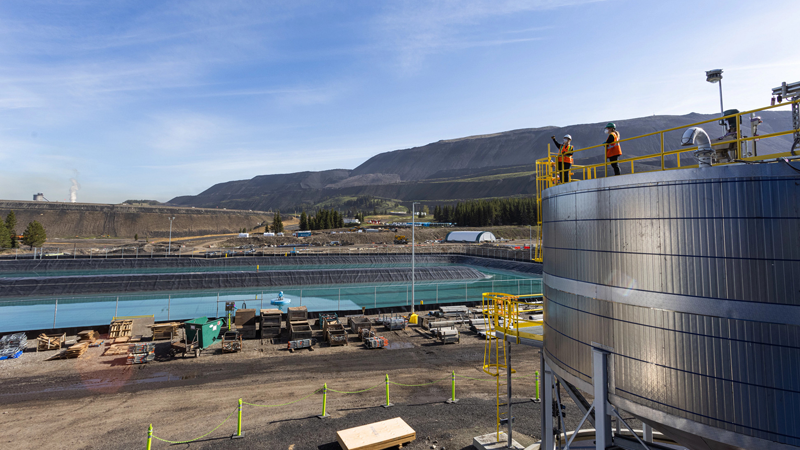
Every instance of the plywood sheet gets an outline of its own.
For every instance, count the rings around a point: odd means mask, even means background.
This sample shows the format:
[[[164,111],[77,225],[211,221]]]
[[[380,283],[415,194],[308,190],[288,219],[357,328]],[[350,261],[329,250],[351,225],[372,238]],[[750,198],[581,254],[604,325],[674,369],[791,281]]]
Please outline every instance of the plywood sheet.
[[[337,433],[337,439],[339,443],[344,450],[378,450],[390,448],[402,444],[413,441],[416,437],[415,431],[400,417],[395,418],[362,426],[339,431]]]

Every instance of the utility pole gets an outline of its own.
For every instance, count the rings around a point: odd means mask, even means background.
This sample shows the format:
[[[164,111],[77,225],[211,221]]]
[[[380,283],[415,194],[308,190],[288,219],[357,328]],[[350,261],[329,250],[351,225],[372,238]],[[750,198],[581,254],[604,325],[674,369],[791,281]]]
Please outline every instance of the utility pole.
[[[412,202],[412,277],[411,314],[414,314],[415,310],[415,205],[420,204],[416,202]]]
[[[174,216],[169,218],[170,222],[169,238],[168,251],[168,255],[171,254],[171,238],[172,226],[172,222],[175,218]]]

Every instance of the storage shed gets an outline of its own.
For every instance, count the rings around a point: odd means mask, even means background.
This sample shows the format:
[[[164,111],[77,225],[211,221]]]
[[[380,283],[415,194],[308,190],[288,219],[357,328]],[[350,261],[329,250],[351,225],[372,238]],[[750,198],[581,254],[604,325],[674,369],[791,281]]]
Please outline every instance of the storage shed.
[[[492,232],[480,231],[454,231],[447,234],[444,242],[457,242],[470,243],[489,242],[493,242],[497,240]]]

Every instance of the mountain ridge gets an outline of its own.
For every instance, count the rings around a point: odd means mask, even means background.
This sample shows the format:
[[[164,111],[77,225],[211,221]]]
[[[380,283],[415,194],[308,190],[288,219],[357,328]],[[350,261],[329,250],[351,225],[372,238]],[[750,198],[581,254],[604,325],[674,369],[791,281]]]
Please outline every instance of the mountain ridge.
[[[257,176],[249,180],[237,180],[217,184],[196,195],[179,196],[169,201],[169,205],[263,210],[312,208],[316,204],[331,198],[369,195],[406,201],[448,201],[533,194],[535,189],[532,174],[526,177],[518,174],[535,171],[535,161],[546,156],[548,147],[555,152],[550,136],[555,135],[559,140],[565,134],[571,134],[577,149],[600,144],[606,139],[603,130],[606,122],[559,126],[526,128],[438,141],[421,146],[384,152],[371,157],[354,169],[337,169]],[[715,118],[716,114],[691,113],[678,116],[671,115],[651,116],[616,121],[623,139],[673,128],[680,128],[664,134],[665,150],[680,149],[680,138],[686,125]],[[659,153],[661,140],[657,135],[622,143],[623,157]],[[791,112],[761,111],[764,122],[759,129],[761,135],[791,128]],[[790,136],[759,141],[759,154],[786,151],[791,144]],[[595,164],[605,160],[602,148],[575,153],[576,164]],[[660,157],[637,164],[637,171],[660,167]],[[712,122],[703,126],[713,139],[722,134],[721,128]],[[675,166],[675,157],[664,159],[668,166]]]

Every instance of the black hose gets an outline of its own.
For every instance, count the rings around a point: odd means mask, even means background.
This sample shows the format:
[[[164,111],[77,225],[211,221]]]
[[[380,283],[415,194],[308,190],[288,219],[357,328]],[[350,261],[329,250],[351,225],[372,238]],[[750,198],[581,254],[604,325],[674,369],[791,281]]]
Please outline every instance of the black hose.
[[[781,158],[780,161],[784,162],[786,165],[795,171],[799,173],[800,173],[800,169],[799,169],[795,167],[785,158]]]

